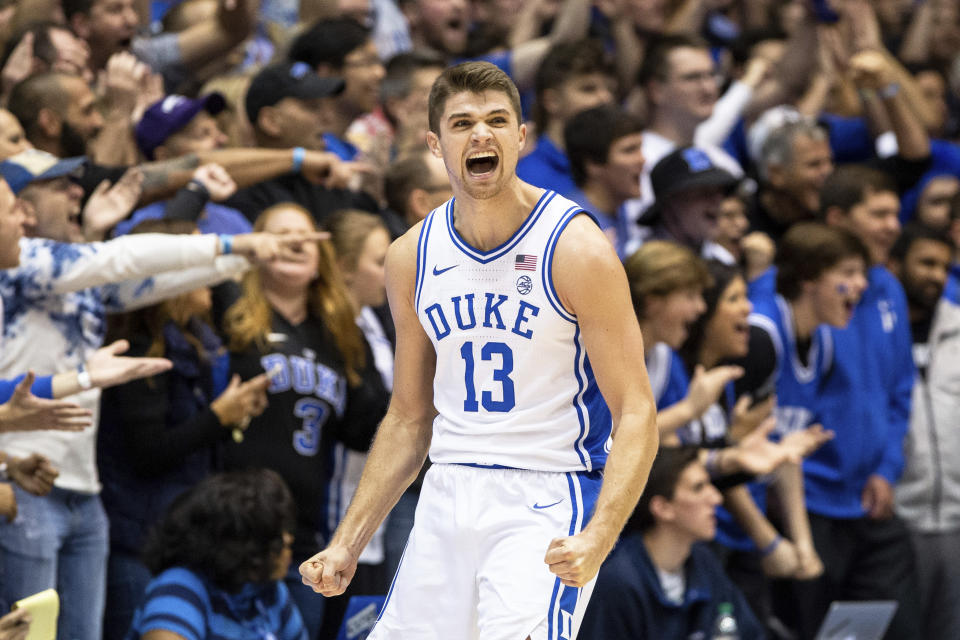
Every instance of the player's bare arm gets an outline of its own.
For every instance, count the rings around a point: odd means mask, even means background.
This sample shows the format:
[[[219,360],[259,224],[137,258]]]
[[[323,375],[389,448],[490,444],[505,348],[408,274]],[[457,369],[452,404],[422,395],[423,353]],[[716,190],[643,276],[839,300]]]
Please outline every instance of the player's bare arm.
[[[559,239],[553,262],[554,284],[564,306],[578,318],[586,350],[600,390],[612,414],[614,442],[605,467],[604,480],[594,513],[585,529],[577,535],[552,540],[544,560],[566,586],[581,587],[595,576],[601,564],[614,545],[641,494],[658,447],[655,406],[644,361],[642,336],[630,300],[626,275],[609,242],[596,225],[583,214],[572,219]]]
[[[396,328],[395,384],[388,412],[381,423],[371,448],[357,491],[343,520],[337,529],[328,547],[302,564],[300,570],[304,583],[325,596],[339,595],[346,589],[356,570],[357,561],[363,549],[403,493],[416,477],[424,462],[429,448],[435,411],[433,405],[433,380],[435,368],[435,352],[416,316],[414,305],[417,239],[421,228],[417,225],[392,245],[386,259],[387,293]]]

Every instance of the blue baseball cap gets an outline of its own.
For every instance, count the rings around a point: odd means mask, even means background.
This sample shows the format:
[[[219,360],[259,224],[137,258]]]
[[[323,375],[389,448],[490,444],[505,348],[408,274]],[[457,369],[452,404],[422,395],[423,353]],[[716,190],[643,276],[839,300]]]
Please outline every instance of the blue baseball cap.
[[[155,149],[161,145],[173,134],[184,128],[201,110],[213,115],[220,113],[227,106],[224,97],[219,93],[212,93],[195,99],[179,95],[169,95],[150,106],[144,113],[135,130],[135,139],[140,150],[148,159],[153,160]]]
[[[61,159],[47,152],[36,149],[28,149],[17,154],[0,163],[0,173],[15,195],[31,183],[67,176],[79,177],[83,167],[87,160],[85,156]]]

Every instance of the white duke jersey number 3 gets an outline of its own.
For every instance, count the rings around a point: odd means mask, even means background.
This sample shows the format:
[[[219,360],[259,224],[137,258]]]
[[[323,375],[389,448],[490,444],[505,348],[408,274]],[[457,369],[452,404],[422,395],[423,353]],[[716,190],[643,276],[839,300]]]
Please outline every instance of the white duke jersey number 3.
[[[430,457],[433,463],[453,463],[560,472],[603,469],[612,422],[610,413],[597,387],[577,321],[561,304],[552,280],[552,261],[559,236],[573,216],[584,212],[575,203],[547,190],[512,238],[491,251],[478,251],[463,240],[453,226],[453,199],[430,213],[424,221],[418,241],[415,303],[418,317],[437,353],[433,400],[438,413],[434,421]]]

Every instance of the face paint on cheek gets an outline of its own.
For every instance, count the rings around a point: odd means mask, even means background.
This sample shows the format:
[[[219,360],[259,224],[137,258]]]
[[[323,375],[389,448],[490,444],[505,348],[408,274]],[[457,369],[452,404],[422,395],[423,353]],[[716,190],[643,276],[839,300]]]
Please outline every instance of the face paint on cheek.
[[[836,290],[839,294],[843,295],[847,295],[849,292],[849,288],[846,284],[842,283],[836,285]]]

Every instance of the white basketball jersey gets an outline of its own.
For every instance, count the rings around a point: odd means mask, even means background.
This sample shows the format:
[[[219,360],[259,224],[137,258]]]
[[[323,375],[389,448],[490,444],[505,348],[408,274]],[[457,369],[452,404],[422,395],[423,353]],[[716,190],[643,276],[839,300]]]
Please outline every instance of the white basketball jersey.
[[[415,304],[419,319],[435,347],[437,359],[433,401],[439,414],[434,421],[430,458],[435,463],[456,463],[550,471],[590,470],[603,468],[606,456],[605,444],[612,428],[611,415],[597,387],[586,353],[576,318],[563,308],[552,282],[551,267],[557,240],[569,221],[583,209],[571,201],[546,190],[522,226],[504,244],[487,252],[470,247],[453,227],[453,199],[427,215],[419,237]]]

